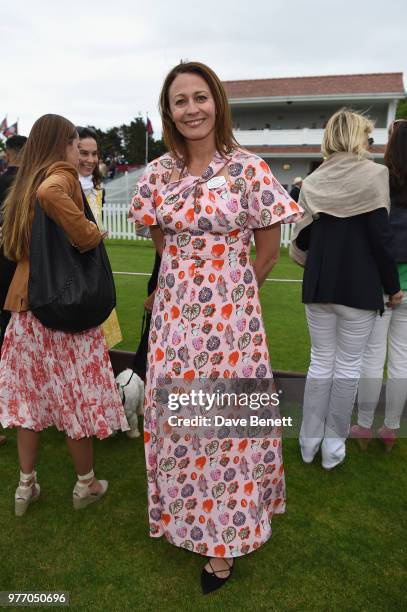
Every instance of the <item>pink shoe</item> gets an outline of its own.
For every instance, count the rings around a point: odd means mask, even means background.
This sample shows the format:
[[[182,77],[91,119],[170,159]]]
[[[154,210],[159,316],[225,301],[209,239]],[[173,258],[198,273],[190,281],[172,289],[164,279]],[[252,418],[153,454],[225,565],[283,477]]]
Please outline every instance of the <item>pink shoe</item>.
[[[378,434],[385,447],[386,451],[386,452],[390,452],[396,441],[397,437],[395,430],[387,428],[388,427],[384,426],[378,430]]]
[[[350,433],[350,437],[355,439],[361,449],[365,451],[372,438],[372,432],[371,428],[366,428],[356,424],[351,427]]]

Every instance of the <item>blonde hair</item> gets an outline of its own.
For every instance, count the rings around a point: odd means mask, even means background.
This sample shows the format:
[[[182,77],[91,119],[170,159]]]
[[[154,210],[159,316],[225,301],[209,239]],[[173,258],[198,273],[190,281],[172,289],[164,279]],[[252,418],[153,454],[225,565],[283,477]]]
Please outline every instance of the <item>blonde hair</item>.
[[[332,115],[327,124],[324,133],[321,148],[322,155],[326,158],[334,153],[342,152],[355,153],[360,159],[368,155],[366,139],[368,134],[372,132],[374,128],[374,124],[369,118],[362,114],[349,109],[343,108]]]

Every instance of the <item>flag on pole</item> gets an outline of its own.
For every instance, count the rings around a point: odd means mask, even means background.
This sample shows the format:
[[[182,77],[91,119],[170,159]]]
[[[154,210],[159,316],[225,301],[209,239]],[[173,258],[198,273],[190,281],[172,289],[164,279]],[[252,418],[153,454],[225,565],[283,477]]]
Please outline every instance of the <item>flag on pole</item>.
[[[146,131],[149,136],[152,136],[153,132],[153,129],[152,124],[149,118],[147,117],[146,127]]]
[[[7,137],[8,137],[19,134],[18,133],[18,125],[16,121],[15,123],[6,128],[3,132],[4,136]]]
[[[0,133],[3,133],[6,129],[7,131],[7,117],[5,117],[1,123],[0,126]]]

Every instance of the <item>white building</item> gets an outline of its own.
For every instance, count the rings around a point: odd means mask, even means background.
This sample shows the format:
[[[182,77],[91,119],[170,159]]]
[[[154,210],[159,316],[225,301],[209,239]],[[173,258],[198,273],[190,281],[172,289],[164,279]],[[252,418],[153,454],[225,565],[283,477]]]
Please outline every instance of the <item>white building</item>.
[[[242,146],[262,156],[268,162],[279,181],[289,189],[295,176],[304,177],[322,161],[320,150],[324,125],[334,112],[344,106],[366,113],[375,122],[374,141],[371,152],[378,161],[382,161],[388,134],[387,128],[394,118],[398,101],[406,97],[402,73],[382,73],[378,74],[340,75],[315,77],[281,78],[254,80],[228,81],[223,83],[231,106],[235,137]]]

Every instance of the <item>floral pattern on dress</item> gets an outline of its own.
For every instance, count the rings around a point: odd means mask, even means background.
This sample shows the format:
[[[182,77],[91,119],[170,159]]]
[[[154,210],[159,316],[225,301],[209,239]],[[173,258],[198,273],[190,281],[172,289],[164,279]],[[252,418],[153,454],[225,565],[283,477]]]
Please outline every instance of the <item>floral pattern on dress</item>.
[[[53,425],[75,440],[87,436],[96,436],[101,439],[106,438],[118,429],[126,432],[129,428],[111,366],[106,342],[99,326],[78,334],[71,334],[46,328],[29,312],[13,313],[5,335],[0,364],[0,422],[3,427],[22,427],[38,431]]]
[[[301,211],[275,178],[266,162],[250,152],[237,149],[225,158],[218,154],[201,177],[193,177],[168,154],[149,164],[136,189],[129,216],[137,225],[159,225],[164,231],[165,243],[150,327],[147,377],[145,393],[145,445],[147,469],[150,534],[154,537],[163,535],[174,545],[208,556],[240,556],[255,550],[271,537],[271,520],[274,513],[283,513],[285,508],[285,488],[280,437],[253,439],[212,439],[210,443],[192,433],[181,436],[169,427],[160,427],[153,391],[159,380],[178,379],[190,381],[202,378],[272,378],[272,374],[256,279],[250,257],[250,248],[253,230],[281,222],[291,222]],[[179,180],[170,182],[174,165],[179,170]],[[217,178],[226,165],[229,178]]]

